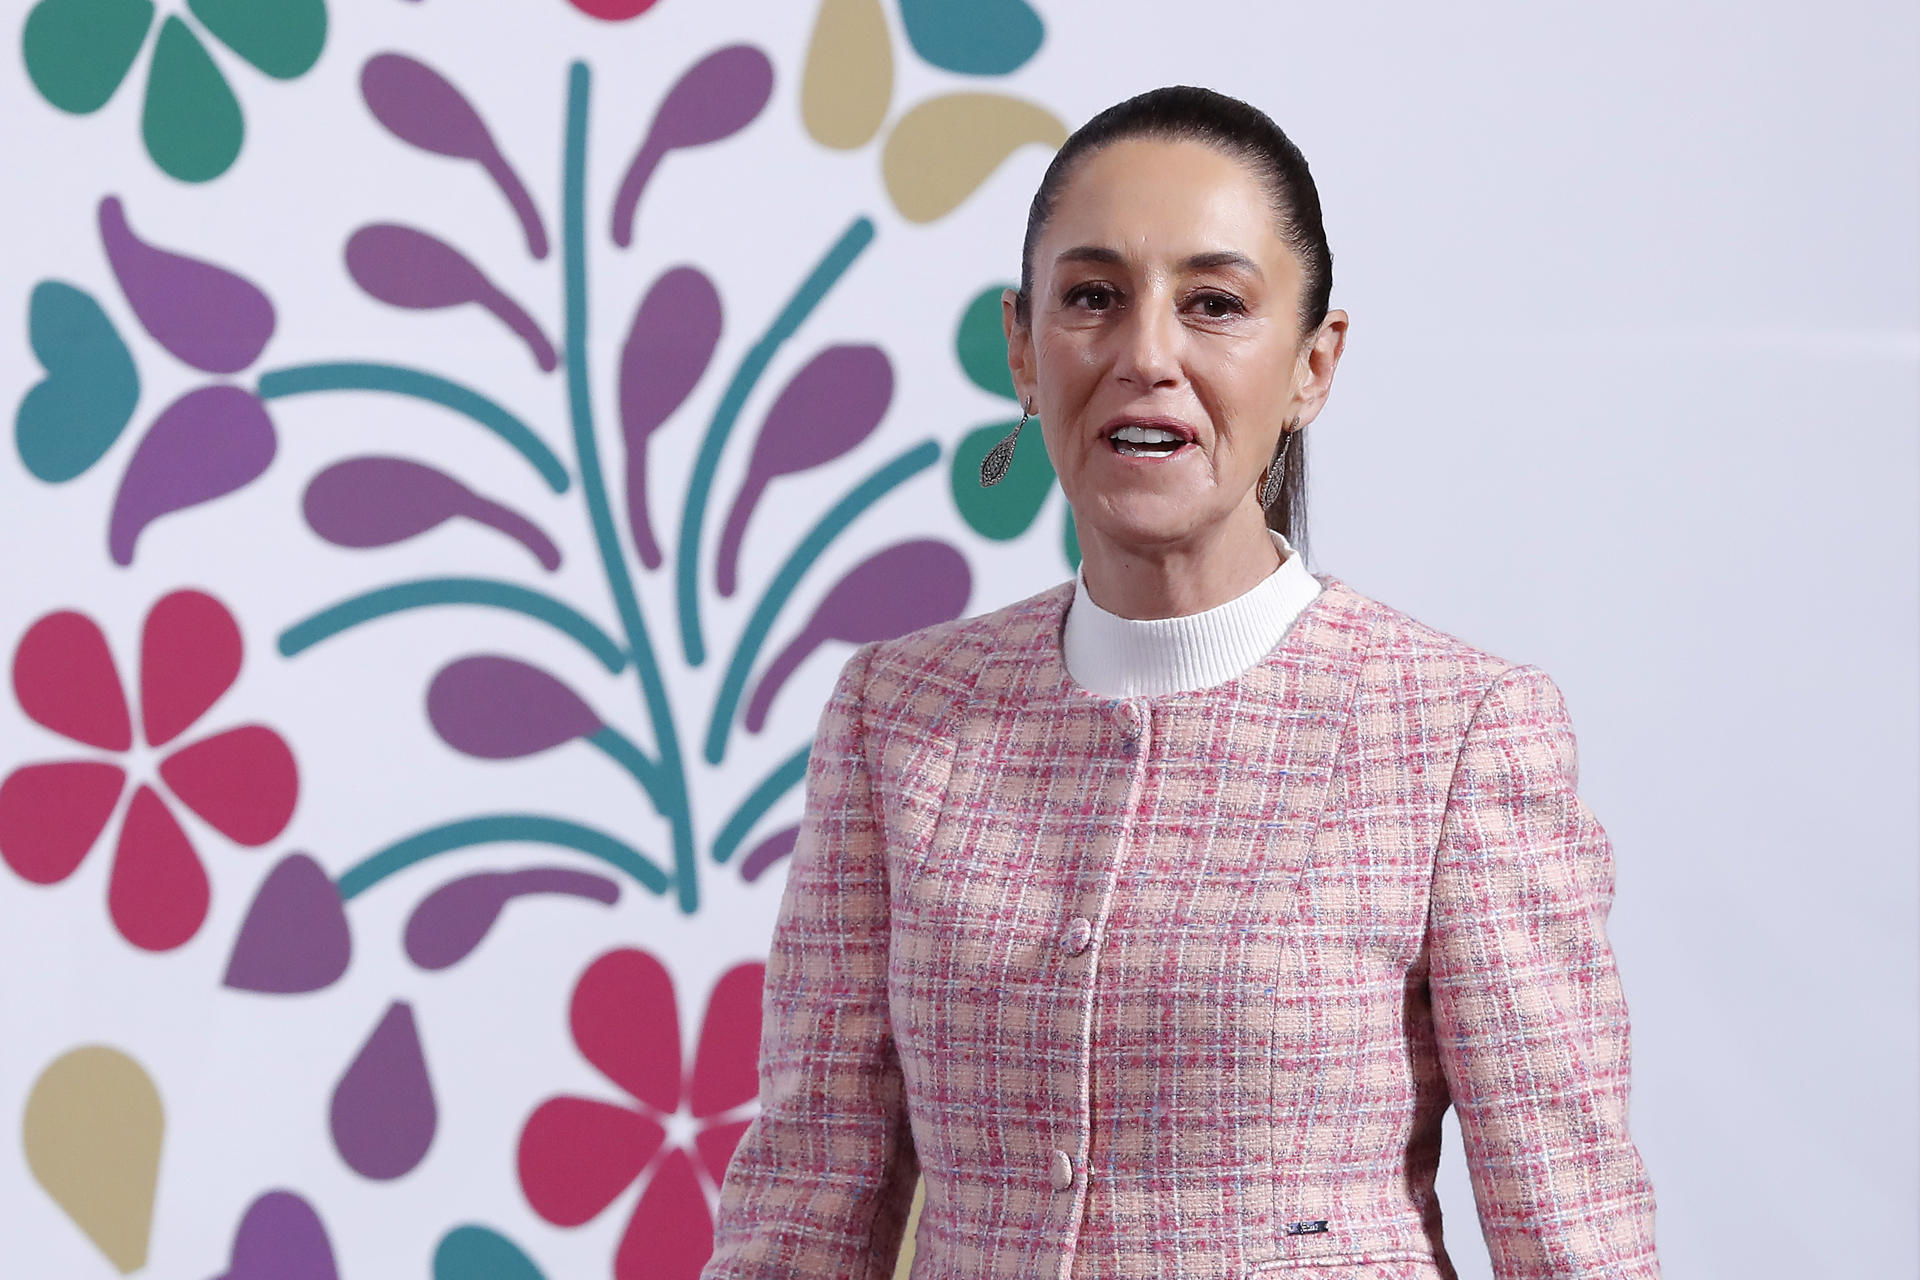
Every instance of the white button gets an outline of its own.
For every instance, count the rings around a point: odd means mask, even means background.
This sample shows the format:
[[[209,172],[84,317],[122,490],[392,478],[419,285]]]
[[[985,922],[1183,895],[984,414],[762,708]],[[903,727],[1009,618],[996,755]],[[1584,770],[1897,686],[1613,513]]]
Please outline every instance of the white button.
[[[1052,1152],[1050,1173],[1052,1188],[1057,1191],[1066,1191],[1072,1186],[1074,1179],[1074,1167],[1070,1156],[1064,1150],[1056,1149]]]
[[[1124,702],[1117,705],[1115,712],[1116,718],[1121,726],[1129,733],[1136,733],[1140,730],[1141,716],[1139,709],[1131,703]]]
[[[1061,939],[1061,948],[1067,955],[1078,955],[1084,952],[1091,942],[1093,931],[1092,923],[1084,917],[1075,917],[1069,924]]]

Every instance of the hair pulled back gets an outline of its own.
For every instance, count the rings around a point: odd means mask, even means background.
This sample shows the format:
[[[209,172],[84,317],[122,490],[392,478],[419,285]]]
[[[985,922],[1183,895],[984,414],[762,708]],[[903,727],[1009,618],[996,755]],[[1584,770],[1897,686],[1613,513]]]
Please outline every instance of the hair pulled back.
[[[1022,248],[1021,277],[1015,305],[1016,318],[1022,326],[1030,325],[1034,251],[1052,216],[1059,194],[1084,157],[1111,143],[1132,138],[1197,142],[1213,147],[1244,164],[1270,197],[1280,237],[1303,266],[1299,322],[1303,337],[1317,329],[1328,313],[1332,281],[1332,257],[1325,233],[1318,192],[1303,154],[1271,118],[1246,102],[1203,87],[1180,85],[1149,90],[1101,111],[1069,136],[1049,165],[1030,206]],[[1286,450],[1279,496],[1267,512],[1267,524],[1305,551],[1305,442],[1296,438]]]

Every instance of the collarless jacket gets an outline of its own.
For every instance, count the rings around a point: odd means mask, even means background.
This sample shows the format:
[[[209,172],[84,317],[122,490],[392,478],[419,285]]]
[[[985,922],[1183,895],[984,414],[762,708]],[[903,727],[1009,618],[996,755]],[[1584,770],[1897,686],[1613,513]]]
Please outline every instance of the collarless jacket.
[[[1452,1280],[1433,1184],[1445,1107],[1457,1107],[1482,1230],[1499,1280],[1657,1280],[1651,1187],[1628,1133],[1628,1019],[1604,927],[1613,889],[1610,843],[1575,791],[1575,744],[1559,691],[1539,669],[1508,664],[1322,576],[1323,590],[1260,666],[1223,686],[1125,701],[1085,693],[1065,673],[1059,639],[1071,583],[996,612],[859,649],[825,709],[809,764],[806,807],[768,966],[758,1114],[725,1176],[708,1280],[882,1279],[892,1273],[916,1175],[926,1183],[912,1275],[918,1280],[1298,1277],[1302,1280]]]

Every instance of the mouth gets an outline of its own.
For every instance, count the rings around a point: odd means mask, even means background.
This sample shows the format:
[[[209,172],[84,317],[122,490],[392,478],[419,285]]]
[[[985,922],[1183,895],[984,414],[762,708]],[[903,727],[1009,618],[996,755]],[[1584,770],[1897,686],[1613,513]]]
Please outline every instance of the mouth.
[[[1103,432],[1103,436],[1115,453],[1122,457],[1162,459],[1172,457],[1194,443],[1195,434],[1192,429],[1175,419],[1122,418],[1109,422]]]

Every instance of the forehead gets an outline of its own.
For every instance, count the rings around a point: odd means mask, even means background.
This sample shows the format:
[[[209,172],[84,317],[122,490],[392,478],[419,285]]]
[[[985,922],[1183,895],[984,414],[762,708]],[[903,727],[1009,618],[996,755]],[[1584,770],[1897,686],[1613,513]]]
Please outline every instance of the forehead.
[[[1056,255],[1067,249],[1090,245],[1118,250],[1125,258],[1145,262],[1176,260],[1202,253],[1232,250],[1253,259],[1273,281],[1286,278],[1293,266],[1291,252],[1279,235],[1276,212],[1269,194],[1244,163],[1203,142],[1131,138],[1111,143],[1085,156],[1062,187],[1037,250],[1036,270],[1051,271]]]

